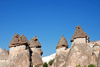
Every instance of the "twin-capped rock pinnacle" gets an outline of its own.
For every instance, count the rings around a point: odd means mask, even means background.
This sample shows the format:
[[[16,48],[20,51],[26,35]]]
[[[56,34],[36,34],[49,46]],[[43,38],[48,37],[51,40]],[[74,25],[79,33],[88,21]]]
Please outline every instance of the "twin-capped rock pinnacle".
[[[27,45],[28,43],[28,41],[26,37],[22,34],[20,38],[19,34],[17,34],[15,33],[9,45],[9,47],[13,47],[21,45]]]

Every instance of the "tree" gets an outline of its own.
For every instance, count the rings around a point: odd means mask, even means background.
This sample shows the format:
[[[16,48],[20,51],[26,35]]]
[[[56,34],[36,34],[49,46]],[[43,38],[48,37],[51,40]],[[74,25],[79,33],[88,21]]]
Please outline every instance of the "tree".
[[[49,61],[49,64],[52,65],[55,59],[53,59]]]
[[[87,66],[89,67],[97,67],[95,65],[91,64],[89,65]]]
[[[40,67],[36,65],[35,67]]]
[[[46,61],[43,65],[43,67],[48,67],[48,63],[47,65]]]

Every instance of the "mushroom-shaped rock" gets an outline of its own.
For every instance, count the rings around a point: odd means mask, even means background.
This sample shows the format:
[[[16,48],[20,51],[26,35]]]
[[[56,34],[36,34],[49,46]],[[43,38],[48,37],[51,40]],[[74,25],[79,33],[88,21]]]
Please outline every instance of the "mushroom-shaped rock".
[[[19,34],[17,34],[15,33],[9,45],[9,47],[14,47],[20,45],[27,45],[28,43],[28,42],[27,38],[23,35],[22,34],[20,38]]]
[[[59,41],[56,47],[56,49],[63,47],[64,47],[68,48],[68,44],[66,39],[63,34]]]
[[[86,40],[89,40],[89,35],[88,37],[87,33],[84,32],[80,25],[78,26],[77,26],[75,31],[71,39],[71,43],[72,41],[73,43],[74,39],[79,38],[86,38]]]
[[[39,47],[41,48],[41,45],[39,41],[38,40],[37,36],[33,36],[35,37],[30,40],[30,46],[29,44],[30,48]]]
[[[22,34],[21,36],[22,44],[27,44],[28,42],[27,38]]]

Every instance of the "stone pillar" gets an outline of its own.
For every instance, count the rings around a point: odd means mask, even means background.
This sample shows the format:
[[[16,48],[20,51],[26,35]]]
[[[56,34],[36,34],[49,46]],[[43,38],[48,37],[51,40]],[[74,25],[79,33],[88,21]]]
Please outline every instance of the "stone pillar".
[[[9,63],[8,67],[30,67],[30,56],[29,49],[26,48],[27,45],[28,47],[28,41],[26,37],[22,34],[23,35],[19,36],[20,35],[15,33],[9,45],[10,50],[9,53],[9,60],[8,58]]]
[[[39,42],[37,37],[36,36],[30,40],[30,45],[29,46],[32,52],[31,56],[32,62],[32,66],[35,67],[36,65],[40,67],[43,67],[43,63],[41,55],[43,54],[42,49],[41,51],[41,46],[40,42]]]
[[[66,39],[63,34],[59,41],[56,47],[56,54],[55,59],[52,65],[52,67],[65,67],[66,63],[66,57],[68,53],[68,44]]]

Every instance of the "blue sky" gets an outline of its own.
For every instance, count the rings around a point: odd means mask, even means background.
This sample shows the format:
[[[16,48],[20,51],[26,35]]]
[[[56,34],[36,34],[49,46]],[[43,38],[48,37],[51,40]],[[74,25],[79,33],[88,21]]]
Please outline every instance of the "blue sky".
[[[93,41],[100,40],[100,0],[0,0],[0,46],[3,50],[4,48],[8,50],[9,50],[8,46],[14,34],[14,33],[18,33],[19,35],[24,34],[27,38],[29,40],[35,36],[37,36],[42,46],[43,54],[42,56],[46,56],[56,52],[56,46],[59,40],[63,34],[67,40],[70,49],[71,45],[71,43],[70,41],[73,34],[76,26],[81,25],[81,26],[85,32],[89,35],[90,39],[90,41]]]

